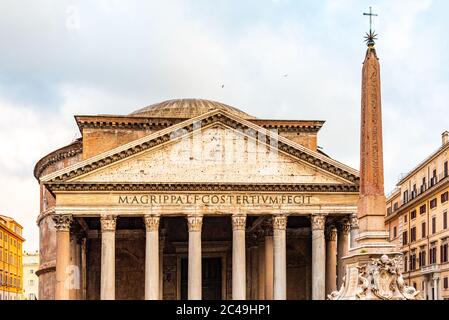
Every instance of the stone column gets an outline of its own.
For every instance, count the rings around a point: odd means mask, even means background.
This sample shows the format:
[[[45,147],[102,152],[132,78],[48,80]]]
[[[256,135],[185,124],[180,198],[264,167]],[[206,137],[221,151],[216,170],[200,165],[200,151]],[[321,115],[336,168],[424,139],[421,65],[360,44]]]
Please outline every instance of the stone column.
[[[338,229],[337,238],[337,255],[338,277],[338,288],[340,288],[343,283],[343,278],[346,272],[344,263],[343,262],[343,257],[348,256],[349,244],[348,238],[350,230],[350,224],[349,220],[345,218],[337,224],[337,231]]]
[[[354,248],[356,245],[357,244],[355,240],[359,232],[359,227],[357,215],[356,213],[355,213],[351,215],[350,220],[350,248]]]
[[[232,296],[233,300],[242,300],[246,299],[246,255],[245,236],[246,216],[242,215],[233,215],[232,218],[233,240],[232,253]]]
[[[260,300],[264,300],[265,298],[265,246],[264,233],[261,229],[258,233],[258,241],[259,239],[258,246],[258,299]]]
[[[187,216],[189,236],[188,261],[188,300],[201,300],[202,296],[202,266],[201,261],[202,257],[201,250],[201,238],[202,220],[202,216],[198,215]]]
[[[266,226],[265,233],[265,300],[273,300],[273,288],[274,282],[273,275],[274,261],[273,252],[273,235],[272,224],[271,222],[267,228]]]
[[[335,226],[332,226],[326,230],[326,288],[325,293],[328,294],[337,290],[337,245],[336,241],[337,235],[337,230]]]
[[[72,232],[70,236],[71,249],[70,250],[70,272],[71,278],[69,283],[70,287],[69,292],[70,300],[82,300],[81,291],[82,274],[81,272],[82,268],[81,259],[81,246],[82,238],[81,234],[76,232]]]
[[[101,254],[101,283],[100,296],[101,300],[115,300],[115,239],[116,221],[117,217],[113,215],[102,215],[100,219],[101,225],[101,237],[102,241]]]
[[[83,237],[81,241],[81,293],[82,291],[81,299],[86,301],[87,297],[87,247],[87,241],[86,237]]]
[[[325,300],[325,262],[326,258],[325,247],[325,238],[324,234],[325,216],[323,215],[311,215],[312,241],[312,300]]]
[[[70,262],[70,226],[73,220],[72,215],[53,215],[52,218],[55,224],[56,232],[56,285],[55,300],[67,300],[70,298],[69,293],[70,285],[69,287],[70,275],[69,270]]]
[[[159,290],[160,292],[159,281],[160,276],[159,273],[159,267],[160,263],[159,258],[159,225],[160,217],[157,215],[145,215],[144,220],[146,231],[146,243],[145,266],[145,300],[159,300]]]
[[[273,217],[273,225],[274,241],[273,245],[274,249],[274,289],[273,296],[274,300],[286,300],[287,296],[286,275],[286,238],[287,216],[283,215],[277,215]]]
[[[165,244],[166,230],[162,229],[160,233],[160,241],[159,248],[160,246],[159,255],[159,299],[162,300],[164,299],[163,292],[164,294],[164,270],[163,266],[164,260],[164,252]]]
[[[258,295],[258,266],[259,262],[258,257],[258,252],[257,239],[253,233],[250,238],[249,247],[250,245],[250,262],[251,260],[250,267],[251,280],[250,287],[250,299],[253,300],[257,300],[259,296]]]

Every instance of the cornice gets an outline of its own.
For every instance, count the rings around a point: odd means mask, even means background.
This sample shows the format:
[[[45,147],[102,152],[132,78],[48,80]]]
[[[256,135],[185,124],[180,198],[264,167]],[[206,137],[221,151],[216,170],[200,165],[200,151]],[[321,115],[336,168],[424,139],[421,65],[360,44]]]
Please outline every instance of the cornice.
[[[40,265],[38,271],[37,269],[35,273],[38,277],[39,276],[46,273],[53,272],[56,270],[56,263],[53,259],[52,261],[47,262]]]
[[[404,183],[407,179],[411,178],[414,174],[418,173],[421,169],[433,161],[444,152],[448,150],[449,150],[449,143],[448,143],[441,146],[429,156],[421,162],[404,176],[402,177],[396,185],[399,186]]]
[[[34,169],[34,174],[35,178],[39,180],[42,173],[45,169],[55,163],[67,158],[73,157],[83,152],[82,145],[82,140],[80,139],[71,144],[54,151],[47,155],[37,162]]]
[[[233,129],[243,132],[248,136],[257,138],[258,132],[262,132],[266,137],[268,146],[274,141],[280,150],[316,167],[346,180],[351,183],[358,184],[359,180],[357,171],[325,156],[304,147],[292,141],[253,124],[247,121],[220,110],[211,112],[196,118],[191,119],[129,143],[71,166],[53,174],[50,174],[42,178],[48,182],[60,182],[68,180],[87,173],[146,150],[191,133],[200,126],[205,127],[219,122]]]
[[[95,129],[122,129],[141,130],[152,129],[159,130],[190,119],[187,118],[164,118],[160,117],[154,118],[140,117],[118,116],[101,115],[99,116],[84,116],[75,116],[76,121],[81,132],[84,128]],[[266,129],[275,129],[281,132],[298,132],[317,133],[322,127],[325,121],[317,120],[283,120],[261,119],[249,119],[248,121]]]
[[[117,191],[154,191],[158,192],[169,191],[173,192],[194,191],[206,191],[211,192],[215,191],[228,192],[244,191],[251,192],[291,192],[314,193],[358,193],[359,189],[358,185],[344,184],[262,184],[216,183],[125,183],[101,183],[79,182],[51,182],[45,184],[50,191],[55,192],[67,192],[90,191],[110,192]]]

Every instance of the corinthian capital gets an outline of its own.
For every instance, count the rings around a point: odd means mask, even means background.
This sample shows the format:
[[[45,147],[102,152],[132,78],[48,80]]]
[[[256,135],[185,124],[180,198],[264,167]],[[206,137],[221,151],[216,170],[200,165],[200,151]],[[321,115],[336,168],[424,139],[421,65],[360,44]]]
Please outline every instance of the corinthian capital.
[[[275,215],[273,218],[273,229],[282,230],[286,230],[287,224],[287,216],[285,215]]]
[[[202,221],[203,217],[200,215],[191,215],[187,217],[188,227],[188,231],[190,232],[201,231],[202,225]]]
[[[52,220],[54,221],[56,230],[59,231],[68,231],[70,230],[70,226],[73,220],[73,216],[69,214],[54,214],[56,215],[52,215]]]
[[[326,240],[331,241],[335,241],[337,236],[337,228],[334,226],[330,226],[332,227],[327,228],[326,233]]]
[[[344,218],[337,224],[338,231],[344,234],[348,234],[350,232],[351,226],[351,224],[349,220],[350,219]]]
[[[357,215],[355,213],[350,216],[350,221],[351,229],[357,229],[359,228]]]
[[[146,231],[158,231],[159,227],[160,217],[159,215],[145,215],[144,217],[144,221],[146,229]]]
[[[325,222],[325,216],[321,214],[315,214],[310,217],[312,230],[324,230]]]
[[[117,216],[113,215],[102,215],[100,218],[101,226],[101,230],[102,232],[109,231],[115,231],[116,229],[116,222]]]
[[[233,230],[245,230],[246,224],[246,216],[244,215],[233,215],[232,218],[232,226]]]

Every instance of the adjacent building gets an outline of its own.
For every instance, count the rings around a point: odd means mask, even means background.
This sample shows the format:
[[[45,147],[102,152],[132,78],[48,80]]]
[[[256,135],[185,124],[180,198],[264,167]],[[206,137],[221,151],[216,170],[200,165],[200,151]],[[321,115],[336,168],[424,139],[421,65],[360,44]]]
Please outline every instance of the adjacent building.
[[[425,298],[431,300],[449,300],[449,258],[448,254],[449,236],[448,214],[449,208],[449,132],[442,133],[442,146],[407,174],[401,178],[396,189],[387,197],[386,225],[390,234],[390,241],[396,245],[396,250],[403,252],[403,267],[404,277],[409,284],[420,290]]]
[[[36,252],[32,253],[24,252],[23,257],[23,300],[38,300],[39,285],[38,276],[35,274],[39,267],[39,254],[37,250]]]
[[[24,240],[22,236],[22,226],[12,218],[0,214],[0,300],[20,300],[22,296],[23,281],[22,270],[22,247]]]

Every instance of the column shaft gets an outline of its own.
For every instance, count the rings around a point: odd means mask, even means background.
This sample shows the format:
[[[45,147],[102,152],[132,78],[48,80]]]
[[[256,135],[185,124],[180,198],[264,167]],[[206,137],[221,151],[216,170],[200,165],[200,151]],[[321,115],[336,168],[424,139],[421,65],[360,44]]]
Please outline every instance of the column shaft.
[[[188,219],[189,239],[188,258],[188,300],[201,300],[202,296],[202,265],[201,261],[202,257],[201,252],[201,236],[202,220],[202,216],[189,216]]]
[[[344,218],[337,226],[338,230],[337,239],[337,253],[338,275],[338,287],[340,288],[343,283],[343,278],[346,272],[344,263],[343,258],[348,255],[349,247],[349,241],[348,237],[350,229],[350,224],[348,220]]]
[[[102,235],[101,236],[102,240],[101,255],[101,279],[100,283],[101,287],[100,292],[100,300],[115,300],[115,236],[116,220],[116,216],[108,215],[103,215],[100,220],[101,222]]]
[[[56,249],[56,285],[55,300],[70,300],[70,288],[69,284],[70,278],[69,268],[70,264],[70,225],[73,219],[72,215],[55,215],[51,217],[55,223],[56,233],[56,240],[57,244]]]
[[[337,230],[335,227],[331,227],[331,228],[327,230],[326,239],[326,289],[324,293],[329,294],[332,292],[337,290],[337,245],[336,241],[337,235]]]
[[[260,300],[264,300],[265,298],[265,281],[266,283],[265,276],[265,248],[264,239],[263,238],[261,239],[263,240],[259,241],[258,250],[258,299]]]
[[[314,215],[311,217],[312,223],[312,300],[325,300],[325,261],[326,257],[325,248],[325,242],[324,229],[325,217],[322,215]]]
[[[253,243],[251,247],[250,248],[250,253],[251,269],[250,274],[251,272],[251,287],[250,291],[251,293],[250,297],[252,301],[258,299],[258,263],[259,265],[258,256],[258,248],[256,243]]]
[[[246,216],[238,215],[232,216],[233,236],[232,264],[232,296],[233,300],[242,300],[246,299],[246,255],[245,236]]]
[[[159,216],[149,215],[144,217],[146,229],[146,243],[145,266],[145,300],[158,300],[160,291],[159,282],[160,277],[159,272],[159,267],[160,263],[159,258]]]
[[[352,214],[350,220],[350,248],[351,248],[355,247],[357,243],[356,242],[355,238],[356,238],[359,232],[359,228],[357,214],[355,213],[356,214]]]
[[[273,298],[276,300],[286,300],[287,296],[286,275],[286,235],[287,217],[283,215],[273,217],[273,230],[274,236],[273,241],[274,253],[274,287]]]
[[[273,274],[274,261],[273,252],[273,237],[272,233],[270,234],[265,235],[265,299],[268,300],[272,300],[273,298],[273,283],[274,285]]]

